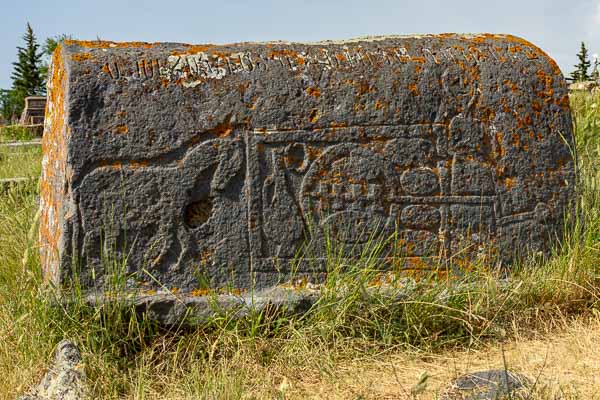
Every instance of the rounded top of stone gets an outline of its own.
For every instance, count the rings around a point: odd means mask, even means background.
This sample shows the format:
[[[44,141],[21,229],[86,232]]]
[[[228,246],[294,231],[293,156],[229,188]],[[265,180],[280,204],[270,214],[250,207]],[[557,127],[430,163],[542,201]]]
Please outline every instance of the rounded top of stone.
[[[437,34],[412,34],[402,35],[398,34],[386,35],[369,35],[353,37],[348,39],[329,39],[314,41],[288,41],[284,40],[262,41],[245,41],[233,43],[225,43],[219,44],[207,43],[200,45],[208,47],[219,46],[224,46],[236,44],[286,44],[290,45],[295,44],[315,45],[330,44],[338,44],[381,41],[392,39],[447,39],[470,40],[478,42],[485,40],[495,40],[510,41],[530,46],[535,46],[525,39],[509,34],[479,33],[441,33]],[[185,46],[194,47],[198,46],[197,44],[160,42],[145,42],[139,41],[123,42],[99,40],[64,40],[65,45],[76,45],[89,48],[128,48],[133,47],[146,48],[150,48],[166,44],[179,44]]]
[[[560,71],[557,64],[549,55],[536,45],[523,38],[509,34],[485,33],[440,33],[436,34],[383,35],[363,36],[346,39],[330,39],[318,41],[287,41],[277,40],[260,42],[248,41],[244,42],[215,44],[209,43],[197,44],[166,42],[143,42],[139,41],[121,42],[98,40],[93,41],[77,40],[65,40],[64,44],[72,51],[78,47],[86,49],[151,49],[164,50],[167,46],[175,55],[191,55],[220,48],[245,45],[274,46],[278,45],[289,46],[299,45],[308,46],[344,45],[400,40],[455,40],[468,42],[473,46],[495,43],[510,44],[509,50],[514,53],[522,52],[524,47],[530,49],[535,56],[545,59],[551,64],[556,72]]]

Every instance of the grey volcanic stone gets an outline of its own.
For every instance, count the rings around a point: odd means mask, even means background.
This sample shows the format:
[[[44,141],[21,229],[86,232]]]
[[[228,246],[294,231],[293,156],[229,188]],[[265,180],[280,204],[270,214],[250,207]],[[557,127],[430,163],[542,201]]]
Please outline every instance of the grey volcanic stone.
[[[195,293],[179,294],[162,291],[150,294],[139,292],[133,297],[130,293],[120,297],[108,296],[101,293],[88,295],[85,300],[88,305],[99,308],[108,303],[112,305],[119,304],[123,310],[134,310],[138,314],[145,314],[151,320],[167,326],[194,326],[208,322],[216,315],[225,315],[231,320],[243,318],[251,314],[264,313],[292,316],[304,313],[312,307],[318,298],[319,292],[319,286],[308,288],[284,288],[278,287],[265,290],[241,294],[223,293],[204,293],[200,295]]]
[[[87,388],[85,382],[86,377],[79,349],[71,342],[67,340],[63,340],[59,344],[56,351],[54,363],[48,372],[37,387],[33,389],[31,393],[20,397],[19,400],[82,400],[87,398]]]
[[[484,244],[504,265],[529,252],[546,252],[560,232],[574,190],[574,165],[569,149],[573,140],[567,88],[558,66],[537,47],[519,38],[500,35],[434,35],[414,37],[386,37],[314,43],[243,43],[218,46],[157,43],[66,42],[54,53],[49,90],[41,190],[41,253],[46,277],[61,287],[76,277],[86,289],[107,287],[115,266],[123,265],[131,290],[168,290],[186,295],[203,293],[206,286],[232,293],[268,289],[292,279],[308,282],[322,280],[326,273],[326,242],[342,249],[346,258],[356,258],[375,237],[395,236],[380,255],[406,269],[436,267],[469,243],[475,251],[460,253],[473,258]],[[301,263],[293,260],[306,242],[310,251]]]
[[[513,399],[522,399],[526,389],[530,384],[529,379],[525,376],[504,370],[487,370],[466,374],[454,380],[446,392],[441,398],[444,400],[490,400]]]

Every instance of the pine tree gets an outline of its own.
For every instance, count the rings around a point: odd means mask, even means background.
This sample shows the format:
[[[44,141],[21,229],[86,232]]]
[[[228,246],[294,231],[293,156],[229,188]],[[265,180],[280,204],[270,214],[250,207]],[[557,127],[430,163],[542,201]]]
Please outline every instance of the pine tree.
[[[11,90],[0,89],[0,119],[4,120],[5,123],[12,123],[19,116],[21,111],[23,107],[23,99],[19,96],[17,96],[15,91]]]
[[[12,120],[20,115],[24,107],[24,99],[28,96],[45,94],[45,83],[42,58],[43,53],[39,51],[39,47],[32,29],[29,23],[27,23],[27,29],[23,38],[25,42],[25,47],[17,47],[17,62],[13,63],[14,67],[12,75],[12,88],[9,90],[3,90],[0,94],[0,112],[6,120]]]
[[[572,73],[570,79],[574,82],[588,81],[591,79],[588,72],[591,65],[588,56],[588,51],[586,47],[584,42],[581,42],[581,46],[580,51],[577,55],[579,62],[575,67],[576,69]]]
[[[36,95],[43,95],[45,92],[45,85],[41,70],[42,64],[42,54],[33,31],[29,23],[27,23],[27,28],[26,33],[23,37],[25,43],[25,47],[18,47],[17,62],[13,63],[14,69],[12,76],[14,90],[24,97]]]
[[[600,63],[599,62],[597,55],[594,59],[594,64],[591,76],[591,80],[598,83],[600,79],[600,72],[598,68]]]

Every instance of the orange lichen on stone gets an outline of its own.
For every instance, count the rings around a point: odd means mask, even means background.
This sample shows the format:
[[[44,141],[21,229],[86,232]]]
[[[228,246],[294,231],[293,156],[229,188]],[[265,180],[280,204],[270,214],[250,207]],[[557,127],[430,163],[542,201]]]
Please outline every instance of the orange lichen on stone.
[[[506,151],[506,150],[503,145],[503,140],[504,136],[502,132],[497,132],[495,136],[498,147],[498,151],[501,158],[502,157],[505,155]]]
[[[522,118],[519,116],[516,117],[517,121],[517,125],[519,129],[523,128],[527,126],[531,126],[533,122],[531,116],[528,114],[527,114]]]
[[[114,161],[110,162],[110,161],[103,160],[99,162],[100,167],[110,168],[111,169],[116,170],[120,170],[122,166],[122,162],[120,161]]]
[[[520,147],[520,139],[521,139],[519,134],[513,132],[512,137],[513,146],[516,148]]]
[[[505,79],[503,82],[505,86],[509,87],[511,91],[516,93],[517,92],[519,91],[519,86],[515,83],[508,79]]]
[[[311,123],[315,123],[319,120],[320,116],[320,113],[318,109],[314,109],[310,111],[309,119]]]
[[[361,81],[358,85],[358,96],[361,96],[367,93],[375,91],[374,90],[374,89],[369,83],[365,81]]]
[[[238,85],[238,90],[240,94],[241,97],[243,97],[247,90],[250,85],[250,82],[245,82]]]
[[[293,57],[295,58],[298,57],[298,53],[292,50],[288,49],[277,49],[279,50],[274,50],[269,53],[269,57],[273,58],[278,57],[284,56]]]
[[[348,124],[344,122],[342,123],[336,122],[332,122],[330,125],[331,128],[344,128],[348,126]]]
[[[321,93],[319,88],[310,87],[306,89],[306,93],[311,96],[318,98],[320,97]]]
[[[200,289],[195,289],[190,292],[190,295],[193,296],[199,297],[200,296],[205,296],[211,293],[211,291],[210,289],[202,288]]]
[[[72,55],[71,54],[71,59],[78,62],[88,60],[92,58],[92,55],[89,53],[86,52],[82,53],[76,53]]]
[[[209,133],[215,134],[216,136],[221,137],[226,137],[230,135],[233,130],[232,126],[229,120],[227,120],[223,122],[218,124],[213,128],[209,130]]]
[[[139,168],[148,166],[149,162],[145,160],[137,161],[133,160],[135,161],[131,161],[129,165],[131,169],[137,169]]]
[[[319,157],[322,153],[322,149],[319,148],[314,146],[308,146],[307,149],[308,156],[310,160],[314,160]]]
[[[555,75],[560,75],[561,71],[556,62],[537,46],[524,39],[511,35],[503,35],[486,33],[484,34],[480,34],[470,39],[471,42],[479,44],[490,42],[503,42],[513,45],[508,47],[508,50],[514,54],[515,53],[523,52],[529,59],[541,58],[548,61]],[[500,46],[495,46],[496,51],[502,52],[503,48]],[[506,60],[504,56],[500,55],[501,62],[505,62]]]
[[[502,98],[501,101],[503,107],[503,111],[506,113],[510,113],[511,112],[510,107],[509,108],[507,102],[505,98]]]
[[[292,50],[286,49],[281,49],[277,50],[274,50],[269,53],[269,58],[274,59],[289,58],[290,60],[294,60],[294,62],[300,65],[304,65],[305,63],[304,57],[296,52]]]
[[[135,42],[117,42],[98,40],[93,41],[75,40],[66,40],[63,42],[67,45],[76,45],[87,48],[96,48],[100,49],[115,48],[133,48],[137,47],[142,48],[151,48],[161,44],[159,43]]]
[[[360,112],[358,111],[364,110],[366,109],[366,105],[363,103],[358,103],[354,104],[353,108],[355,112]]]
[[[515,177],[506,177],[504,180],[504,186],[505,186],[507,190],[511,190],[515,185],[517,180]]]
[[[129,127],[126,125],[118,125],[114,130],[115,133],[122,134],[127,134],[129,131]]]
[[[554,80],[553,76],[547,75],[543,70],[539,70],[536,74],[538,78],[544,85],[544,90],[537,93],[539,97],[544,99],[548,103],[553,100],[554,93],[553,84]]]
[[[419,91],[416,84],[410,84],[408,87],[410,91],[414,96],[418,96],[419,95]]]
[[[339,62],[344,63],[348,60],[347,59],[346,56],[340,53],[336,53],[338,54],[335,54],[335,57]]]
[[[61,256],[59,252],[62,233],[60,222],[64,198],[64,182],[67,178],[66,173],[66,155],[67,137],[65,95],[67,88],[67,80],[64,63],[62,56],[62,47],[60,44],[53,53],[50,70],[44,132],[42,143],[43,156],[40,186],[40,207],[41,211],[39,232],[41,264],[45,280],[58,284],[59,278],[58,264]]]
[[[557,63],[540,48],[524,39],[511,35],[504,35],[505,39],[511,42],[520,44],[532,50],[535,55],[536,56],[547,60],[551,66],[552,70],[555,75],[561,75],[562,73]]]
[[[183,50],[175,50],[171,52],[171,55],[179,56],[180,55],[188,55],[195,54],[203,52],[206,52],[212,48],[216,46],[212,44],[196,45],[191,45],[185,44],[186,48]]]
[[[570,107],[570,103],[568,94],[564,94],[560,99],[556,100],[556,104],[562,108],[566,110],[568,110]]]

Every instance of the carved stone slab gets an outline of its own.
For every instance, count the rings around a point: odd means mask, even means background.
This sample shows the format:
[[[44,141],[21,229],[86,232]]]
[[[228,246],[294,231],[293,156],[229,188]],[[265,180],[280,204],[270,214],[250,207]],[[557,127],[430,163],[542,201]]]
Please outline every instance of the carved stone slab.
[[[393,268],[434,268],[442,262],[477,257],[484,250],[505,264],[530,251],[545,252],[560,233],[574,190],[574,167],[570,150],[573,141],[567,87],[558,66],[536,46],[516,37],[494,35],[443,35],[411,37],[382,37],[319,43],[246,43],[214,46],[159,43],[65,42],[53,56],[43,148],[41,252],[46,278],[62,285],[76,273],[86,288],[101,288],[113,258],[123,259],[131,287],[164,288],[189,294],[206,284],[233,289],[268,288],[296,276],[316,279],[324,277],[326,247],[333,245],[350,258],[358,256],[376,238],[390,238],[382,255]],[[310,241],[310,255],[302,262],[293,262],[301,246]]]

